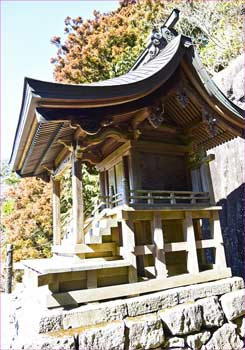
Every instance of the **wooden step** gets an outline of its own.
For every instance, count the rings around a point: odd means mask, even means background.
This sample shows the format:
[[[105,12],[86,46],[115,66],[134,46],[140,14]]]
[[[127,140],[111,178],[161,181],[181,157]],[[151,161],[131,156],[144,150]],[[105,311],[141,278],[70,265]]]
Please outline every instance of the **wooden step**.
[[[90,244],[85,244],[65,245],[60,245],[54,246],[52,247],[52,251],[53,253],[62,254],[82,254],[91,253],[106,252],[110,251],[115,252],[118,245],[114,242],[108,242],[110,243]]]

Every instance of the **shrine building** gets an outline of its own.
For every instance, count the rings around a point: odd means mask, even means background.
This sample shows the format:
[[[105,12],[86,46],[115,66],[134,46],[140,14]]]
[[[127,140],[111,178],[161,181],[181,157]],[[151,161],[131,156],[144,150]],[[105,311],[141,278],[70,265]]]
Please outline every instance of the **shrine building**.
[[[129,72],[119,77],[95,83],[76,85],[48,82],[25,78],[21,110],[11,157],[12,168],[22,177],[38,177],[53,183],[53,258],[22,261],[25,271],[24,281],[25,285],[48,286],[47,306],[51,308],[63,305],[76,305],[89,302],[143,294],[175,287],[221,279],[231,276],[231,269],[227,267],[219,218],[220,207],[216,207],[209,164],[215,157],[211,154],[207,155],[207,151],[236,137],[244,137],[244,112],[223,95],[206,72],[196,52],[191,39],[176,32],[174,26],[178,18],[178,11],[174,10],[164,25],[154,30],[145,49]],[[84,216],[82,167],[85,163],[95,166],[99,172],[100,200],[89,219]],[[71,222],[67,232],[61,231],[60,198],[60,184],[63,173],[69,168],[72,173],[72,209]]]

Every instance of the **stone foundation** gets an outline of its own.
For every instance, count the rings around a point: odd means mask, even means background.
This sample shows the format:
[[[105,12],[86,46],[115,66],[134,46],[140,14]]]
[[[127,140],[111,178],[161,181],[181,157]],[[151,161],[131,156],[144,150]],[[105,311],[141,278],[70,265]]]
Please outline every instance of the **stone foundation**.
[[[37,350],[42,349],[59,350],[63,349],[100,350],[169,349],[233,350],[242,350],[244,345],[244,285],[242,279],[234,277],[214,282],[199,284],[181,288],[176,288],[137,297],[98,303],[93,303],[69,310],[60,309],[43,311],[39,313],[34,312],[27,314],[24,303],[18,307],[12,320],[12,325],[18,328],[10,348],[15,350],[20,349],[30,349]],[[21,315],[28,315],[29,327],[24,320]]]

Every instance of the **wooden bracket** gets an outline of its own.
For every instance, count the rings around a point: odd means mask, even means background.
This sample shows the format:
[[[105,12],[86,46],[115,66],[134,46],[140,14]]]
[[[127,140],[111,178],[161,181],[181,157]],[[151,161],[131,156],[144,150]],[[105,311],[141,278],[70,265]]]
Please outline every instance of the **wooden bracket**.
[[[66,141],[58,140],[57,143],[58,143],[65,146],[65,148],[69,150],[71,152],[72,152],[74,148],[72,143],[68,144]]]

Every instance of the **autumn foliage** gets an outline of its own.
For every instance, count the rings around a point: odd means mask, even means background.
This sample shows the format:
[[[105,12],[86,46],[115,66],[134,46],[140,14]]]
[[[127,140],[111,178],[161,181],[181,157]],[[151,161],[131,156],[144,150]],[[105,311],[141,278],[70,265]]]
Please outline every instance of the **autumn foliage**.
[[[84,83],[102,80],[121,75],[130,69],[140,52],[144,49],[149,35],[153,26],[162,25],[171,12],[173,8],[177,8],[181,11],[180,18],[177,28],[179,32],[192,37],[204,63],[211,74],[224,68],[232,58],[237,57],[243,50],[243,0],[223,1],[189,1],[175,0],[171,1],[161,0],[124,0],[116,11],[106,14],[94,10],[94,18],[84,21],[80,16],[72,20],[69,16],[65,20],[65,26],[64,30],[67,36],[65,42],[61,42],[60,36],[54,36],[50,41],[58,47],[57,55],[51,61],[54,65],[54,76],[56,81],[76,83]]]
[[[45,257],[50,256],[50,245],[52,238],[52,216],[51,193],[50,184],[47,184],[40,179],[32,178],[24,179],[10,188],[7,194],[7,199],[3,205],[2,216],[2,226],[5,242],[14,244],[14,260],[18,261],[22,259]]]

